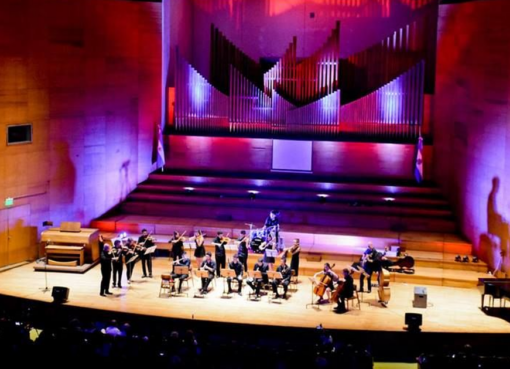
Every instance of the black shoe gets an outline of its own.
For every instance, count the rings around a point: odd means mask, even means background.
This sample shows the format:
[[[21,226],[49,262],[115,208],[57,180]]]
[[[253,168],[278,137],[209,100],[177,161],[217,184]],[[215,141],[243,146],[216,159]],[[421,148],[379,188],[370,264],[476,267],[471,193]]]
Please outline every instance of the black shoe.
[[[149,278],[153,278],[153,275],[151,274],[150,273]]]
[[[335,309],[334,312],[338,314],[343,314],[347,312],[348,311],[344,308],[345,309]]]
[[[112,288],[116,288],[116,284],[114,284],[113,283]]]
[[[230,288],[227,293],[227,294],[231,294],[233,292]]]
[[[114,294],[108,291],[104,293],[108,294],[106,295],[112,295]]]
[[[240,290],[238,293],[239,296],[242,296],[242,294]]]
[[[107,295],[103,293],[100,293],[100,297],[101,296],[105,297]]]
[[[469,258],[467,255],[463,257],[462,262],[469,262]]]
[[[455,261],[457,262],[460,262],[462,260],[460,255],[458,255],[455,257]]]
[[[118,288],[122,288],[122,284],[121,286],[119,283]]]
[[[143,275],[142,278],[147,278],[147,276],[145,275]]]

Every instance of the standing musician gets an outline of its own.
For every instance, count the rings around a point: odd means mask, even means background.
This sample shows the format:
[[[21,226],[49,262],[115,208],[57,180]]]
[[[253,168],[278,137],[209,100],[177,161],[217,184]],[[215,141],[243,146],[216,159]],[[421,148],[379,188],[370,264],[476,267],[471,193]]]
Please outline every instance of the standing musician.
[[[199,269],[201,265],[206,253],[205,246],[205,239],[204,235],[201,230],[198,230],[195,234],[194,240],[195,242],[196,247],[194,252],[194,256],[196,260],[197,266]]]
[[[364,282],[365,276],[367,276],[368,290],[367,288],[368,293],[371,293],[371,286],[372,288],[371,279],[373,273],[377,268],[376,264],[377,264],[376,260],[377,252],[373,246],[371,242],[369,242],[365,251],[362,258],[362,271],[360,275],[360,292],[364,292]]]
[[[338,281],[339,277],[332,269],[331,265],[325,262],[323,270],[314,274],[314,278],[317,284],[314,290],[314,293],[319,296],[318,304],[319,304],[325,301],[329,301],[331,297],[331,293],[334,288],[334,283]],[[323,299],[324,292],[328,298]]]
[[[275,262],[274,250],[276,250],[275,240],[273,238],[271,234],[270,233],[267,237],[266,241],[265,241],[260,245],[259,250],[264,250],[264,262],[269,266],[269,270],[273,271],[273,266]]]
[[[215,261],[212,260],[211,256],[212,256],[210,252],[207,252],[206,255],[205,259],[202,263],[201,268],[203,270],[207,270],[208,272],[208,277],[206,278],[202,278],[201,280],[202,288],[200,289],[200,293],[203,294],[207,294],[208,292],[208,287],[210,283],[214,277],[216,269],[216,265]]]
[[[181,259],[184,251],[184,237],[185,231],[184,233],[180,235],[177,231],[173,231],[173,238],[168,242],[172,244],[172,251],[171,249],[173,260],[175,261]]]
[[[269,215],[266,219],[263,228],[266,237],[272,231],[276,232],[275,233],[275,240],[278,244],[279,238],[279,217],[278,219],[279,212],[276,210],[271,210],[270,214]]]
[[[216,270],[216,275],[219,276],[220,274],[220,268],[226,268],[226,252],[225,245],[231,240],[227,236],[223,236],[223,231],[217,231],[217,237],[212,241],[215,246],[215,250]]]
[[[148,233],[147,229],[142,229],[142,235],[139,237],[137,246],[139,250],[139,257],[141,258],[142,262],[143,275],[142,278],[148,278],[146,277],[152,278],[152,254],[145,254],[146,249],[155,245],[152,237]],[[147,274],[148,271],[148,276]]]
[[[130,284],[134,268],[135,265],[138,260],[138,259],[132,262],[127,262],[136,255],[136,244],[132,238],[128,238],[125,246],[126,252],[125,256],[126,262],[126,273],[128,284]]]
[[[333,310],[337,313],[341,314],[346,312],[345,299],[353,296],[354,288],[353,280],[350,269],[346,268],[343,271],[343,282],[340,282],[337,287],[338,301],[337,307]]]
[[[290,269],[294,271],[294,275],[297,276],[299,275],[299,258],[301,249],[300,244],[300,240],[297,238],[293,240],[293,244],[290,248],[286,248],[282,254],[280,256],[281,258],[285,257],[286,258],[290,256],[291,258]]]
[[[181,292],[182,282],[189,277],[189,274],[178,274],[174,273],[174,267],[177,266],[186,266],[189,270],[191,263],[191,261],[185,251],[183,251],[181,259],[176,260],[172,263],[173,265],[171,277],[175,282],[176,278],[179,282],[178,283],[178,290],[177,288],[179,295]],[[173,290],[175,290],[175,286],[174,285]]]
[[[262,278],[258,278],[250,280],[247,281],[247,283],[252,289],[256,291],[256,296],[260,298],[260,290],[262,286],[263,283],[267,284],[268,283],[268,279],[267,272],[269,268],[263,261],[264,260],[263,258],[259,258],[253,269],[255,271],[260,271],[262,276]]]
[[[291,272],[291,268],[287,265],[285,257],[281,258],[281,263],[277,268],[277,272],[278,272],[282,274],[282,279],[280,280],[275,279],[272,283],[273,292],[276,294],[276,298],[278,298],[282,297],[286,300],[286,296],[290,282],[292,274]],[[283,285],[284,292],[283,296],[280,296],[278,292],[278,288],[277,288],[279,284]]]
[[[112,287],[122,288],[121,282],[124,262],[124,257],[128,250],[123,248],[120,240],[114,240],[114,247],[112,251],[113,257],[112,261],[113,271],[113,283]],[[116,283],[118,278],[118,284]]]
[[[238,285],[238,291],[237,291],[240,296],[242,295],[243,271],[244,271],[243,266],[241,263],[237,254],[234,254],[232,262],[229,263],[229,269],[235,270],[236,276],[235,278],[228,277],[227,279],[228,289],[228,294],[232,293],[231,283],[234,278],[237,281]]]
[[[104,244],[103,249],[101,253],[100,259],[101,267],[101,274],[102,276],[100,288],[100,296],[113,295],[109,290],[109,286],[112,272],[112,263],[113,255],[108,244]]]
[[[246,234],[246,231],[242,230],[238,239],[239,242],[237,255],[244,268],[244,271],[248,269],[247,265],[248,253],[248,248],[247,246],[249,242],[249,238]]]

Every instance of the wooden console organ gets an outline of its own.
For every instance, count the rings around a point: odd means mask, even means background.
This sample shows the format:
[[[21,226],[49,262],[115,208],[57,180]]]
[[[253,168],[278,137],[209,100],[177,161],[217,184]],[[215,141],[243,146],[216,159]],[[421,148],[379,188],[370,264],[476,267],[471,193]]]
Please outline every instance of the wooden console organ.
[[[299,60],[297,56],[297,37],[293,38],[283,56],[268,70],[264,72],[260,64],[249,57],[238,48],[216,27],[212,25],[211,34],[210,81],[204,78],[176,51],[175,89],[176,93],[174,121],[169,124],[172,133],[237,136],[286,137],[306,135],[311,138],[324,138],[347,137],[376,139],[413,140],[419,135],[423,123],[424,93],[433,93],[434,85],[437,21],[437,1],[432,1],[418,19],[402,27],[376,44],[360,52],[341,58],[340,53],[340,21],[334,28],[324,44],[309,57]]]
[[[45,245],[46,261],[48,265],[65,266],[82,266],[86,263],[93,264],[100,256],[98,240],[99,236],[99,230],[90,228],[70,227],[65,226],[67,222],[63,222],[60,228],[51,228],[41,233],[41,242]]]

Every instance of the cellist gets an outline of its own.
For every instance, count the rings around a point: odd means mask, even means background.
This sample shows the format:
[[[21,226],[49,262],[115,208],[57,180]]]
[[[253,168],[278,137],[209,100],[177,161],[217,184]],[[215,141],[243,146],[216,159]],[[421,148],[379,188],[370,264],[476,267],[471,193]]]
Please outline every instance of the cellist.
[[[330,301],[331,296],[331,292],[334,288],[334,283],[338,281],[339,277],[332,269],[331,265],[328,263],[324,263],[324,269],[314,274],[314,278],[316,282],[316,285],[314,289],[314,293],[319,296],[318,305],[325,301]],[[326,294],[326,299],[323,298],[324,294]]]

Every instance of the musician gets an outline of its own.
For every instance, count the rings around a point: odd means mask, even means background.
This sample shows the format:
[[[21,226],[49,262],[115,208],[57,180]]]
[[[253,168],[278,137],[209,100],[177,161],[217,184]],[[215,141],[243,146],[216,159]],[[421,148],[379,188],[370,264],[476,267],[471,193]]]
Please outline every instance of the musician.
[[[228,289],[228,294],[232,293],[231,283],[234,278],[237,281],[238,285],[238,293],[241,297],[242,293],[241,291],[242,289],[243,273],[244,269],[242,264],[241,263],[237,254],[234,254],[232,262],[229,263],[229,268],[233,270],[235,270],[236,276],[235,278],[228,277],[227,279]]]
[[[191,260],[189,259],[188,255],[184,250],[181,257],[182,258],[173,262],[173,267],[171,276],[174,281],[177,279],[178,281],[178,290],[177,288],[179,295],[181,292],[182,282],[189,277],[189,274],[178,274],[174,273],[175,266],[185,266],[189,269],[191,264]]]
[[[101,253],[100,259],[101,267],[101,272],[102,278],[100,288],[100,296],[113,295],[109,290],[109,286],[112,272],[112,261],[113,255],[109,245],[105,244]]]
[[[208,277],[206,278],[202,278],[201,280],[202,288],[200,289],[200,293],[203,294],[207,294],[208,292],[208,287],[210,283],[214,277],[216,269],[216,265],[215,261],[212,260],[212,254],[209,252],[207,252],[205,258],[206,259],[202,262],[201,269],[209,271],[208,272]]]
[[[197,266],[199,269],[201,265],[204,257],[206,253],[205,246],[205,238],[201,230],[198,230],[195,234],[195,239],[194,239],[196,247],[195,246],[194,256],[196,260]]]
[[[364,280],[366,276],[367,278],[368,287],[367,292],[371,294],[371,289],[372,285],[371,280],[373,272],[377,270],[377,262],[375,262],[377,254],[377,252],[371,242],[369,242],[365,251],[362,258],[362,267],[363,269],[360,275],[360,292],[364,292]]]
[[[294,271],[294,275],[297,276],[299,275],[299,258],[301,249],[300,244],[300,240],[297,238],[293,240],[293,244],[290,248],[286,248],[282,254],[281,257],[285,257],[286,258],[290,256],[291,258],[290,269]]]
[[[142,229],[142,235],[138,238],[139,256],[142,261],[143,274],[142,278],[153,278],[152,273],[152,253],[146,254],[145,252],[147,248],[155,245],[153,241],[152,237],[150,237],[146,229]],[[147,274],[148,271],[148,276]]]
[[[121,282],[123,269],[124,260],[124,256],[125,256],[128,250],[124,251],[120,240],[114,240],[114,247],[112,251],[113,256],[112,260],[113,274],[113,283],[112,287],[122,288]],[[117,282],[117,277],[118,279],[118,285]]]
[[[184,239],[183,235],[180,235],[177,231],[173,231],[173,238],[168,242],[172,244],[172,249],[171,251],[174,262],[177,260],[181,259],[184,251],[184,245],[183,243]]]
[[[136,250],[136,244],[132,238],[128,238],[125,245],[126,249],[125,260],[126,258],[126,273],[128,284],[130,284],[134,268],[135,265],[139,258],[138,257],[134,258],[137,255]]]
[[[259,278],[248,280],[247,283],[251,288],[251,289],[256,291],[256,296],[260,298],[260,290],[263,284],[267,284],[268,283],[268,279],[267,272],[269,269],[268,265],[263,263],[264,259],[263,258],[259,258],[253,269],[255,271],[260,271],[263,278]]]
[[[286,262],[286,258],[281,258],[281,264],[277,268],[277,272],[281,273],[283,279],[276,279],[272,281],[273,292],[277,295],[274,297],[278,298],[282,297],[286,300],[286,296],[290,282],[292,274],[291,269]],[[280,296],[278,292],[277,286],[281,284],[283,286],[284,292],[283,296]]]
[[[268,217],[266,218],[263,229],[266,236],[266,238],[268,234],[273,231],[275,232],[275,239],[278,244],[279,238],[279,217],[278,219],[279,212],[276,210],[271,210],[271,211]]]
[[[239,242],[237,255],[244,268],[244,271],[248,269],[247,265],[248,253],[248,248],[247,246],[249,241],[249,237],[246,235],[246,231],[242,230],[238,239]]]
[[[353,280],[350,269],[346,268],[343,271],[343,284],[339,293],[339,297],[337,307],[333,310],[337,313],[341,314],[346,312],[345,299],[353,296],[354,288]]]
[[[377,255],[376,260],[378,261],[379,265],[379,272],[381,268],[383,268],[387,269],[393,265],[394,264],[391,260],[390,261],[386,255],[389,250],[390,250],[388,246],[385,246],[384,250],[382,253],[378,252]]]
[[[275,262],[275,258],[274,251],[276,248],[275,242],[271,234],[269,234],[266,241],[264,241],[259,248],[264,250],[264,261],[268,266],[271,271],[273,270],[273,266]]]
[[[220,274],[220,269],[226,267],[226,251],[225,246],[230,240],[229,238],[224,236],[222,231],[217,231],[217,237],[212,241],[215,246],[215,251],[216,271],[216,275],[219,276]]]
[[[325,286],[325,293],[327,297],[326,299],[323,299],[323,296],[319,296],[318,304],[319,304],[325,301],[330,301],[331,297],[331,293],[334,288],[334,284],[338,281],[339,277],[332,269],[331,265],[325,262],[323,270],[314,274],[314,279],[317,281],[323,280],[325,276],[329,277],[329,282]],[[319,284],[323,282],[318,282]]]

